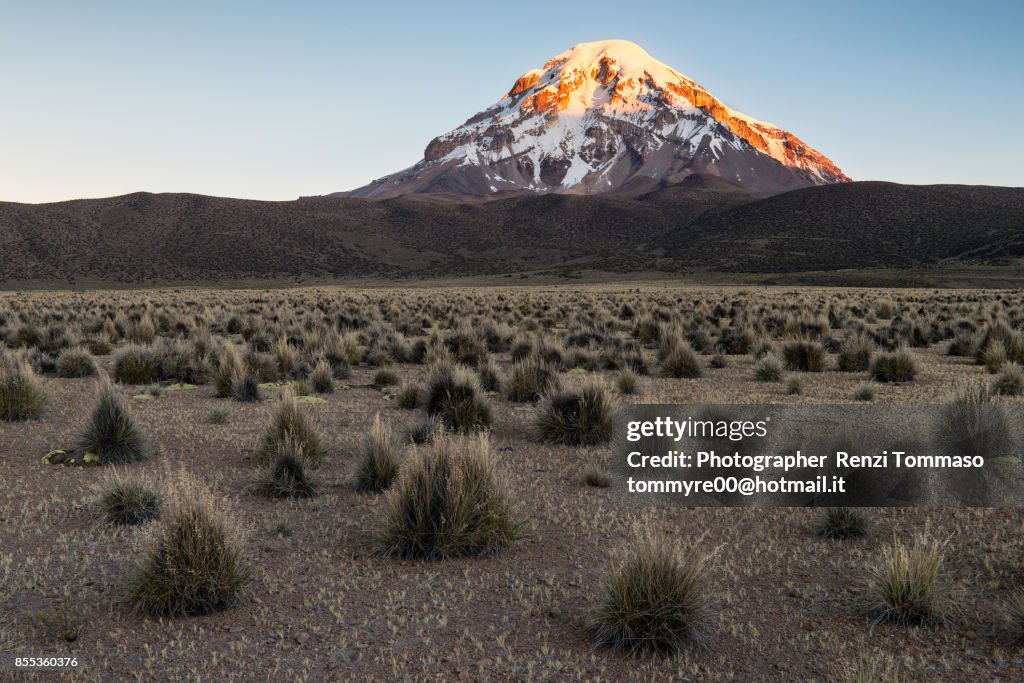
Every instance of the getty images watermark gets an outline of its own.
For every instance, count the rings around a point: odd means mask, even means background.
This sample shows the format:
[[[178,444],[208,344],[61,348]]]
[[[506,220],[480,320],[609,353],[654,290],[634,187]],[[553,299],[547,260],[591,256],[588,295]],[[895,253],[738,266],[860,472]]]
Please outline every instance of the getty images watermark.
[[[896,405],[770,406],[642,405],[622,407],[616,412],[612,468],[615,491],[632,502],[693,506],[956,506],[1020,506],[1024,471],[1017,425],[1024,425],[1024,408],[1009,404]]]

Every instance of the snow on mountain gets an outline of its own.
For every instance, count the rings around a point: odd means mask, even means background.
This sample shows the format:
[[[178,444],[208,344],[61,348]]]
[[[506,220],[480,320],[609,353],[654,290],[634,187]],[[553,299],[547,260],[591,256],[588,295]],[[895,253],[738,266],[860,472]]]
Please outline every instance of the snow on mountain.
[[[411,193],[446,192],[475,195],[514,192],[593,194],[616,192],[641,192],[660,184],[673,184],[696,173],[720,177],[746,189],[771,192],[850,180],[833,162],[788,132],[728,108],[700,85],[654,58],[633,42],[611,40],[579,44],[548,61],[543,67],[525,72],[501,100],[450,132],[431,140],[420,163],[351,192],[352,196],[382,198]]]

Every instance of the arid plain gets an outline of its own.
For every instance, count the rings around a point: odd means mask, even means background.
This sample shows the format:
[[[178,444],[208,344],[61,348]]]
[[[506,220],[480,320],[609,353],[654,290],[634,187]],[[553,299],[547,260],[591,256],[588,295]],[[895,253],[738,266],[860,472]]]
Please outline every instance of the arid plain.
[[[620,506],[607,486],[610,411],[629,403],[876,403],[1020,402],[1024,386],[1024,301],[1019,290],[938,290],[580,284],[524,287],[213,289],[0,293],[0,592],[0,650],[21,656],[76,655],[81,666],[65,680],[172,680],[567,680],[1014,680],[1023,677],[1024,516],[1016,509],[861,509],[845,532],[824,509],[649,509]],[[695,627],[666,655],[600,630],[612,572],[643,538],[700,560],[689,597]],[[463,539],[411,527],[409,498],[431,457],[467,465],[484,498]],[[897,548],[913,554],[925,546],[938,558],[927,613],[887,619],[880,579]],[[183,514],[209,523],[219,566],[189,565],[193,571],[221,572],[216,582],[196,588],[166,570]],[[439,489],[451,493],[463,480],[454,476]]]

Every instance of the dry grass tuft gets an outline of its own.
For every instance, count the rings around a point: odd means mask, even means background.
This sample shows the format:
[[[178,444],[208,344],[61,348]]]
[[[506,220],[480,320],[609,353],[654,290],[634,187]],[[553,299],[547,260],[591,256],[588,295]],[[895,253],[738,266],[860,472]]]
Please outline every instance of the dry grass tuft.
[[[507,483],[497,470],[491,458],[487,434],[482,433],[461,437],[445,434],[436,437],[432,447],[416,451],[404,465],[396,486],[388,495],[380,539],[385,552],[394,557],[438,560],[463,556],[488,554],[504,548],[522,535],[524,524],[515,510]]]
[[[682,551],[666,540],[649,532],[626,551],[613,565],[591,618],[592,628],[599,642],[636,655],[652,654],[672,656],[689,647],[705,647],[707,640],[706,631],[711,621],[706,571],[708,557],[694,546]]]
[[[204,614],[220,610],[233,604],[253,575],[253,569],[245,559],[247,553],[242,530],[232,519],[232,512],[191,477],[183,475],[174,483],[175,494],[155,528],[145,537],[139,560],[131,576],[128,587],[128,600],[136,610],[155,616],[177,617]]]

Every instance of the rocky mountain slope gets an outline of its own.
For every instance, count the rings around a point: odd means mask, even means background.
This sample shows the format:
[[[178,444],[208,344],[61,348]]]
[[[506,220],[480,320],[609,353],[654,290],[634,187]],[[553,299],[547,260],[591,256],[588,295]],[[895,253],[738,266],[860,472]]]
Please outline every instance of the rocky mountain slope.
[[[384,198],[407,194],[439,192],[482,196],[516,192],[636,195],[695,174],[715,176],[752,191],[775,192],[850,180],[832,161],[790,133],[729,108],[700,85],[650,56],[641,47],[626,41],[614,40],[579,44],[520,77],[502,99],[452,131],[430,141],[420,163],[346,194],[357,197]]]

